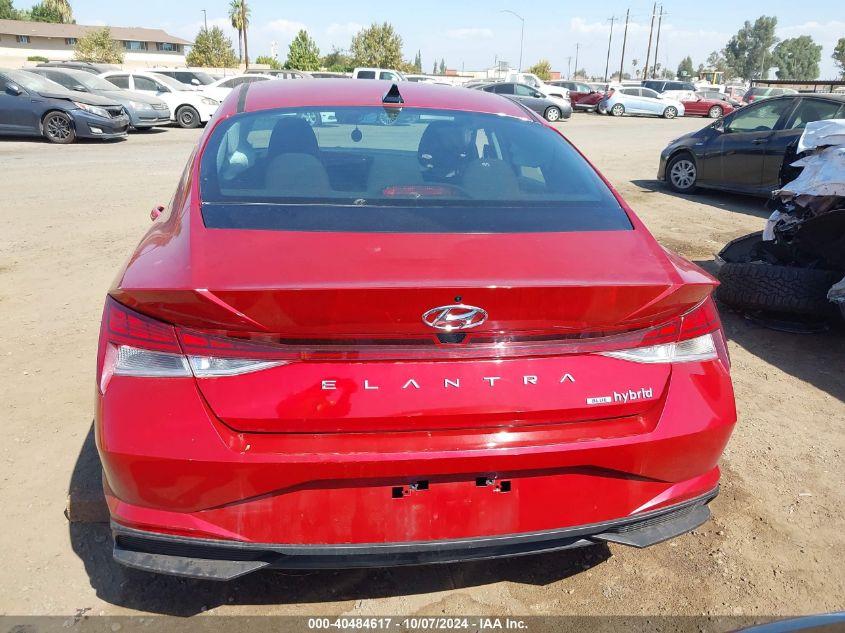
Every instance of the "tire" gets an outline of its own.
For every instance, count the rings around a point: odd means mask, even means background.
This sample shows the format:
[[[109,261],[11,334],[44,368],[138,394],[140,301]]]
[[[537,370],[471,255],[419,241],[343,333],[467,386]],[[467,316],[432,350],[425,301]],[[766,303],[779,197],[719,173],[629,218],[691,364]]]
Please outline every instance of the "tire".
[[[76,134],[72,118],[64,112],[60,111],[51,111],[46,114],[42,120],[42,128],[44,137],[51,143],[62,144],[68,144],[73,143],[76,139]]]
[[[670,188],[677,193],[687,194],[692,193],[696,190],[697,174],[697,167],[693,158],[689,153],[680,153],[671,158],[668,163],[666,169],[666,180]]]
[[[673,106],[668,106],[664,111],[662,116],[666,119],[672,119],[676,118],[678,114],[678,110]]]
[[[715,119],[720,118],[723,114],[723,107],[715,105],[709,109],[708,113],[708,117]]]
[[[841,277],[841,273],[823,270],[773,265],[762,263],[724,263],[717,274],[721,284],[716,291],[716,298],[723,303],[734,308],[742,310],[765,311],[798,315],[828,316],[835,310],[835,306],[827,300],[827,292]]]
[[[199,112],[194,107],[187,105],[183,105],[178,108],[175,116],[177,124],[181,127],[187,129],[197,128],[201,124]]]
[[[552,106],[547,108],[544,114],[545,119],[550,122],[556,122],[561,119],[562,113],[560,109],[556,106]]]
[[[619,103],[617,103],[609,110],[610,114],[617,117],[623,116],[625,112],[625,109],[623,105]]]

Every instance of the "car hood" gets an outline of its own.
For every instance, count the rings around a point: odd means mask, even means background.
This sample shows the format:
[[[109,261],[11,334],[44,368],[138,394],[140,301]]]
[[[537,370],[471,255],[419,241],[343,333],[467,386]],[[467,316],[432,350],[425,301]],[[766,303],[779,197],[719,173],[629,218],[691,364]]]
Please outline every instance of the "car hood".
[[[113,99],[93,94],[73,91],[62,91],[56,90],[54,91],[45,91],[37,93],[43,97],[68,100],[95,106],[110,106],[119,105],[121,104]]]

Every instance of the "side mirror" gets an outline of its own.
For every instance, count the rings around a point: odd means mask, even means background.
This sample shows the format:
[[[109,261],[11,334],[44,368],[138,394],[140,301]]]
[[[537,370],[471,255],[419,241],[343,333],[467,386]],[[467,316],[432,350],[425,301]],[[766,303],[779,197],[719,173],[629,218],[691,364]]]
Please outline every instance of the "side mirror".
[[[198,79],[194,78],[191,79],[191,84],[196,86],[200,85],[200,83]]]
[[[724,119],[719,118],[713,125],[713,129],[721,133],[726,133],[727,130]]]
[[[14,96],[19,96],[23,94],[23,90],[17,84],[9,83],[6,88],[6,92]]]
[[[151,221],[156,221],[165,210],[164,205],[159,204],[152,209],[150,213],[150,217]]]

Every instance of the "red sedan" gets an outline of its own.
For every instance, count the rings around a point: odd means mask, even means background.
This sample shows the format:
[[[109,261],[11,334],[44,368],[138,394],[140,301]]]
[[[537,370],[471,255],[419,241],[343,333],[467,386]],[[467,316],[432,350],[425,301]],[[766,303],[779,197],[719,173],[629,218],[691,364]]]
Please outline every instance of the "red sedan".
[[[685,116],[705,116],[711,118],[718,118],[734,111],[735,108],[727,101],[698,96],[694,99],[681,101],[685,109]]]
[[[717,282],[696,266],[662,248],[615,190],[559,132],[523,106],[493,94],[425,84],[320,81],[242,84],[224,102],[198,142],[168,207],[154,209],[155,222],[121,271],[105,302],[97,364],[96,440],[101,457],[117,562],[155,572],[223,580],[268,567],[329,568],[429,563],[517,555],[610,542],[642,547],[682,534],[707,520],[720,477],[718,462],[737,418],[725,339],[711,294]]]
[[[566,88],[569,92],[569,96],[574,110],[594,111],[597,107],[599,102],[604,98],[605,94],[595,90],[585,83],[581,82],[561,80],[555,80],[548,83],[556,86]]]

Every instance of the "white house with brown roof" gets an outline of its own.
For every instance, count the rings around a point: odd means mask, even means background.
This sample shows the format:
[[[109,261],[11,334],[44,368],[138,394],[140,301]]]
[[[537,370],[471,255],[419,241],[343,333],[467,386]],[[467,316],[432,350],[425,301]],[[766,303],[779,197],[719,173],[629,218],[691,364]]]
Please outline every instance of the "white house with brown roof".
[[[73,58],[76,41],[91,31],[103,28],[99,26],[93,26],[10,20],[0,20],[0,67],[19,67],[25,65],[27,58],[33,56],[45,57],[50,60],[68,60]],[[160,66],[185,66],[186,47],[193,45],[190,41],[171,35],[160,29],[128,27],[110,27],[111,36],[123,47],[125,68],[138,68]]]

